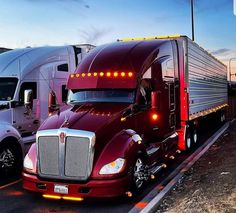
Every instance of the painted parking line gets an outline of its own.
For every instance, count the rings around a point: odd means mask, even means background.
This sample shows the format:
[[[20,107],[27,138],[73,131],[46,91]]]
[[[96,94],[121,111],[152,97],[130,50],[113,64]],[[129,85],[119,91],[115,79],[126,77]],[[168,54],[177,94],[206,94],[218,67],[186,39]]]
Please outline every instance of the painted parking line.
[[[155,212],[155,210],[161,202],[164,197],[176,184],[184,175],[185,172],[189,170],[196,161],[213,145],[222,134],[226,131],[229,126],[229,122],[223,126],[215,133],[200,147],[192,154],[177,167],[168,177],[159,184],[149,193],[129,211],[129,213],[137,213],[139,212],[144,213],[151,212]],[[165,182],[167,181],[169,182],[166,186]]]
[[[22,179],[19,179],[15,181],[4,185],[0,186],[0,190],[4,189],[11,186],[16,184],[22,181]]]

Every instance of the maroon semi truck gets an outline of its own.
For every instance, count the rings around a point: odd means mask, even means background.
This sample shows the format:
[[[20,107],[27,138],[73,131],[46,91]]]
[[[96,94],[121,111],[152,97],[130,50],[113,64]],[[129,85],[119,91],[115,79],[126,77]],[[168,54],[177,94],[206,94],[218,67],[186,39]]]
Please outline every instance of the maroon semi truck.
[[[210,114],[216,116],[223,122],[225,118],[224,111],[227,104],[227,75],[226,66],[185,36],[169,36],[138,39],[125,39],[118,42],[97,47],[88,54],[70,77],[67,86],[69,90],[68,101],[71,108],[62,112],[57,112],[43,123],[37,133],[37,142],[33,144],[24,160],[23,187],[28,190],[41,193],[45,198],[73,200],[82,200],[87,197],[114,197],[132,193],[140,190],[145,182],[167,165],[169,159],[174,157],[181,150],[191,149],[198,141],[198,127]]]

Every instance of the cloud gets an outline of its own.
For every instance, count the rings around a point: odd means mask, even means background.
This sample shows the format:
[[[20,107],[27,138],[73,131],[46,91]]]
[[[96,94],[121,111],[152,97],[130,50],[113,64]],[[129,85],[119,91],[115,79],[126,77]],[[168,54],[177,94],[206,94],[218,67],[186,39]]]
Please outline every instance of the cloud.
[[[225,55],[230,54],[231,50],[226,48],[222,48],[220,49],[219,49],[211,51],[211,54],[216,55]]]
[[[86,0],[51,0],[51,2],[55,1],[53,2],[69,3],[71,2],[72,4],[72,2],[77,3],[83,6],[84,8],[89,9],[90,7],[90,6],[87,2]],[[50,1],[46,0],[25,0],[31,3],[50,3]]]
[[[80,30],[82,29],[77,30],[79,31],[79,36],[84,40],[83,42],[91,44],[97,44],[100,40],[102,38],[106,35],[110,33],[112,30],[111,28],[107,28],[99,29],[93,26],[92,26],[86,30]]]

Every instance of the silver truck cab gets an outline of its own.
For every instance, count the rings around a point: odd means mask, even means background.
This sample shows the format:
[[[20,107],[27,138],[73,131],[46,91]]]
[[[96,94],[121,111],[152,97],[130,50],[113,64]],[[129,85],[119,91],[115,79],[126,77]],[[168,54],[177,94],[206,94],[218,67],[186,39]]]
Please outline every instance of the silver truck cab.
[[[22,161],[25,152],[30,144],[35,141],[35,134],[39,126],[49,115],[49,109],[48,96],[52,90],[57,98],[57,103],[60,107],[64,105],[67,97],[66,85],[68,76],[73,73],[77,65],[88,50],[93,47],[90,45],[79,45],[75,46],[67,45],[69,46],[49,47],[51,46],[32,48],[16,49],[0,54],[0,175],[10,174],[16,170],[21,171]]]

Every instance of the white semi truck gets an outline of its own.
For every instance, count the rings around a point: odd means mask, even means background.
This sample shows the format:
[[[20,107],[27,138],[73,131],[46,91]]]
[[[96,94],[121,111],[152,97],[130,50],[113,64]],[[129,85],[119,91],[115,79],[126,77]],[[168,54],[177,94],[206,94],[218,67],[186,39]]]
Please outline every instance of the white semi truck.
[[[77,65],[85,54],[94,46],[90,45],[79,45],[75,46],[67,45],[69,46],[49,47],[51,46],[32,48],[17,49],[0,54],[0,176],[8,175],[20,169],[27,144],[31,144],[35,139],[35,133],[39,126],[49,115],[49,95],[52,91],[56,94],[58,106],[62,106],[67,97],[66,86],[68,76],[74,71]]]

